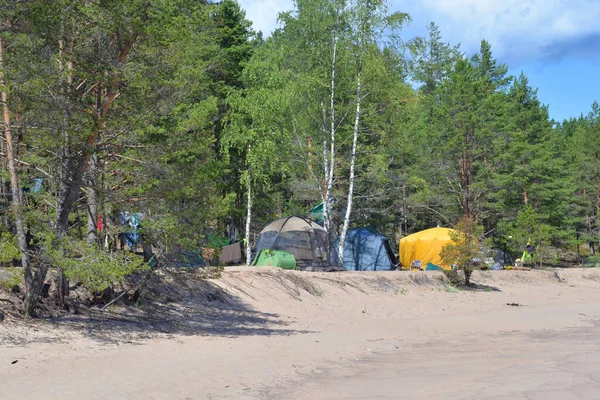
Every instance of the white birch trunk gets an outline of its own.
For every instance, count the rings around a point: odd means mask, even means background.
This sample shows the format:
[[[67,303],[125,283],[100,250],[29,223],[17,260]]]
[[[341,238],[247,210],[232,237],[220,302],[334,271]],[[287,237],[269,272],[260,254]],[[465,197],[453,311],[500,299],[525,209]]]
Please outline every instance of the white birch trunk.
[[[332,61],[331,74],[330,97],[331,129],[330,127],[330,140],[329,160],[325,160],[327,166],[328,163],[328,173],[326,176],[326,185],[324,209],[324,219],[327,215],[326,222],[326,226],[329,241],[331,241],[333,233],[333,225],[330,206],[330,199],[332,190],[335,164],[335,135],[336,131],[335,106],[335,83],[337,48],[338,38],[334,37]]]
[[[357,143],[360,119],[361,91],[361,76],[359,71],[357,78],[357,88],[356,111],[353,132],[353,142],[351,160],[347,206],[342,230],[340,237],[338,251],[339,256],[343,261],[344,244],[345,238],[349,227],[351,211],[352,211],[354,182],[355,176],[355,167]]]
[[[330,229],[329,210],[327,206],[328,202],[329,194],[328,195],[327,185],[329,173],[328,148],[328,135],[329,135],[326,124],[327,120],[326,111],[323,102],[321,103],[322,111],[322,116],[323,122],[322,126],[323,134],[323,156],[324,176],[322,196],[324,221],[326,231],[329,233]]]
[[[245,233],[246,255],[246,265],[250,265],[251,259],[251,252],[250,233],[250,229],[252,213],[252,201],[251,184],[251,180],[248,176],[247,197],[247,208],[246,229]]]

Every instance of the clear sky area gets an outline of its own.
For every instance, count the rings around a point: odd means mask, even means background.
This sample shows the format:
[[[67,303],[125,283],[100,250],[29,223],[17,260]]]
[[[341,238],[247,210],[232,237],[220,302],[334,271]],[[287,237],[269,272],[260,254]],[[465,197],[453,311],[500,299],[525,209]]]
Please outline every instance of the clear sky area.
[[[538,88],[538,96],[543,103],[549,105],[550,116],[558,121],[588,113],[594,100],[600,101],[600,0],[392,0],[390,12],[400,11],[410,13],[413,22],[404,29],[405,40],[426,35],[426,27],[431,21],[439,26],[444,40],[452,44],[461,44],[462,51],[469,55],[478,50],[481,39],[485,39],[491,43],[494,56],[501,62],[507,64],[510,73],[518,76],[522,70],[529,79],[531,85]],[[277,13],[294,8],[291,0],[241,0],[241,4],[247,13],[247,18],[253,21],[255,29],[263,32],[266,38],[277,26]]]

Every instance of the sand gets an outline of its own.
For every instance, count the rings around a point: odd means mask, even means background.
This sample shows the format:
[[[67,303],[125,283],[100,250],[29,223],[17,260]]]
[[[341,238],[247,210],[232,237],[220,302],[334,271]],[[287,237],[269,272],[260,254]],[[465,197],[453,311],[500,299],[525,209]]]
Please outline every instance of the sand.
[[[187,286],[188,296],[168,305],[172,324],[112,320],[70,318],[26,325],[10,319],[0,324],[0,399],[423,399],[600,399],[600,271],[581,269],[560,270],[561,282],[552,271],[494,271],[477,273],[473,279],[480,286],[474,291],[456,290],[443,282],[439,272],[341,273],[309,273],[239,267],[228,269],[221,279]]]

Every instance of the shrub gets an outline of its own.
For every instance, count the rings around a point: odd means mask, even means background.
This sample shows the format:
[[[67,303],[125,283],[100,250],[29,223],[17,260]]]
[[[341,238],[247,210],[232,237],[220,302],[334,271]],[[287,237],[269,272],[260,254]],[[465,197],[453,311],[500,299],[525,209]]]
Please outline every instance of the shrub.
[[[451,232],[450,236],[453,242],[444,246],[440,254],[442,261],[449,265],[457,265],[462,269],[464,276],[464,282],[466,286],[470,286],[470,278],[472,273],[476,266],[474,260],[475,258],[479,257],[480,247],[478,238],[483,234],[483,228],[479,225],[470,217],[464,217],[457,223],[455,232]]]
[[[452,270],[444,270],[443,272],[446,277],[451,285],[456,286],[461,285],[465,278],[458,273],[460,272],[454,269]]]
[[[45,256],[50,265],[61,268],[68,279],[79,282],[90,291],[97,293],[122,282],[124,278],[136,271],[141,271],[149,268],[147,264],[143,262],[143,258],[131,252],[123,251],[109,251],[77,241],[63,241],[59,246],[45,247]]]
[[[7,276],[3,276],[0,280],[0,287],[6,291],[11,291],[15,287],[20,285],[23,281],[23,272],[13,267],[10,268],[6,268]]]
[[[583,267],[600,267],[600,255],[594,255],[588,257],[583,264]]]
[[[0,236],[0,264],[7,264],[12,263],[13,260],[18,260],[20,257],[20,251],[15,237],[7,232],[3,232]]]

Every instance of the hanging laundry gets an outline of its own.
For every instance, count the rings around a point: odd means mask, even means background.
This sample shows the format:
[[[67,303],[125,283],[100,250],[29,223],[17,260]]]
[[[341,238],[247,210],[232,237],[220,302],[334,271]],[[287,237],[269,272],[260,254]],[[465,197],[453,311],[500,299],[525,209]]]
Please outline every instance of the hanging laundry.
[[[98,214],[96,224],[96,228],[98,232],[102,232],[103,228],[103,218],[102,214]]]
[[[127,226],[130,228],[118,236],[125,238],[125,244],[133,249],[137,245],[140,239],[141,235],[138,230],[141,228],[142,213],[119,212],[119,226]]]

